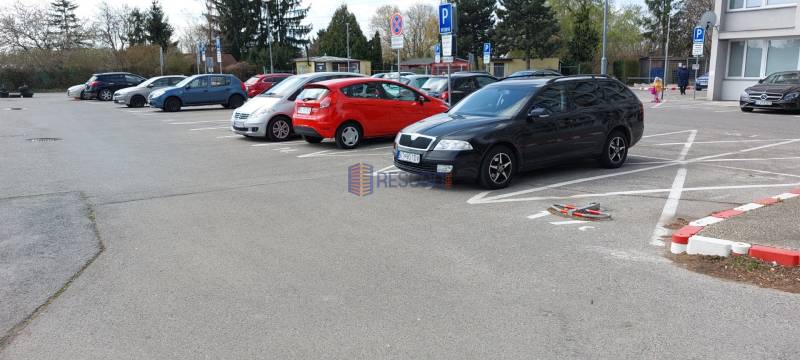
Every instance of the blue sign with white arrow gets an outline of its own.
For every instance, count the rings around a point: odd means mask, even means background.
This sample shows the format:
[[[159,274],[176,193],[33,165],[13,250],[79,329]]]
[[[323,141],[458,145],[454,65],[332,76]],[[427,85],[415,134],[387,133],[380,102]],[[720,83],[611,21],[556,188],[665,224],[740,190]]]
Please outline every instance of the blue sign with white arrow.
[[[453,33],[453,15],[454,17],[453,9],[453,5],[449,3],[439,4],[438,19],[439,17],[439,28],[440,34]]]
[[[491,54],[491,43],[484,43],[483,46],[483,51],[484,55],[489,54]]]
[[[705,38],[705,30],[702,26],[698,26],[694,28],[693,33],[693,41],[696,43],[700,43],[704,42]]]

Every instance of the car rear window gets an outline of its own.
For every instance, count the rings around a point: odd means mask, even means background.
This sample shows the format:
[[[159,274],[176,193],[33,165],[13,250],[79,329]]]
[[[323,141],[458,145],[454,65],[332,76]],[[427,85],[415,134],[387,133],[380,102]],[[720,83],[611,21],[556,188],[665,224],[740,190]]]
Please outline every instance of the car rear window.
[[[322,87],[310,87],[305,89],[296,97],[302,101],[318,101],[322,99],[329,94],[329,89]]]
[[[435,78],[431,78],[426,81],[421,88],[422,90],[429,91],[434,91],[438,92],[442,90],[447,87],[447,79],[442,77]]]
[[[250,85],[252,85],[258,82],[259,81],[259,77],[250,77],[245,83],[245,84]]]

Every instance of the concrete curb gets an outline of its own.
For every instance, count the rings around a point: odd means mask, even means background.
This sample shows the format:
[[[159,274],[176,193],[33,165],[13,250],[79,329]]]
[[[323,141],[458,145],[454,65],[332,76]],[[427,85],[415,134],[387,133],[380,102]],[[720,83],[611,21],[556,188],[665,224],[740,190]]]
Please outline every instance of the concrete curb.
[[[710,216],[693,221],[680,229],[673,233],[670,251],[674,254],[686,253],[692,255],[707,255],[727,257],[732,255],[737,256],[745,255],[785,266],[800,266],[800,251],[790,250],[741,242],[713,238],[697,235],[706,227],[763,207],[773,205],[788,199],[800,197],[800,188],[785,193],[763,199],[734,208],[714,213]]]

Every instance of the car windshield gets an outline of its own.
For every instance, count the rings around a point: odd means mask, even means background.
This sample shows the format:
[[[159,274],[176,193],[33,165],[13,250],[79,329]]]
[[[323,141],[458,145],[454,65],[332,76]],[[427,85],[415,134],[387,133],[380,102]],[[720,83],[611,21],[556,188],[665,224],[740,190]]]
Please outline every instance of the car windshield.
[[[798,73],[792,72],[790,73],[779,73],[773,74],[766,78],[762,83],[765,84],[800,84],[800,77]]]
[[[511,117],[518,113],[536,91],[539,87],[535,85],[533,86],[492,86],[486,87],[477,91],[466,98],[453,107],[448,113],[453,115]]]
[[[273,87],[268,91],[258,96],[271,97],[282,97],[286,95],[292,94],[300,87],[304,85],[307,81],[309,77],[301,76],[291,76],[282,81],[278,84]]]
[[[447,85],[447,79],[443,77],[437,77],[428,79],[422,86],[421,89],[427,91],[442,91]]]
[[[153,77],[155,78],[151,78],[137,85],[139,87],[146,87],[151,84],[160,79],[161,78],[157,78]]]

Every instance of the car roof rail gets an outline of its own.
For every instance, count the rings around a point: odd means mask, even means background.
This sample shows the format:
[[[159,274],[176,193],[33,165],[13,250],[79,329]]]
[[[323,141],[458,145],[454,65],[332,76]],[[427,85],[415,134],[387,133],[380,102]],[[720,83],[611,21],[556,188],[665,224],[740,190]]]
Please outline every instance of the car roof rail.
[[[595,74],[581,74],[579,75],[572,75],[558,76],[551,79],[546,83],[549,84],[560,81],[565,80],[579,79],[583,78],[584,79],[615,79],[614,77],[609,75]]]

